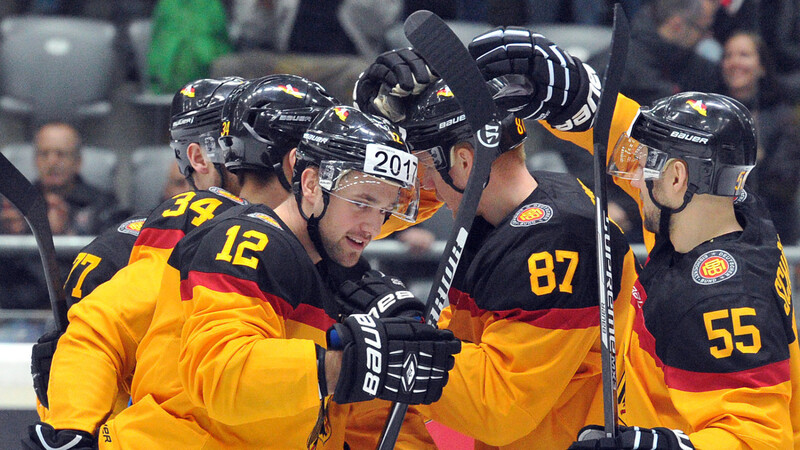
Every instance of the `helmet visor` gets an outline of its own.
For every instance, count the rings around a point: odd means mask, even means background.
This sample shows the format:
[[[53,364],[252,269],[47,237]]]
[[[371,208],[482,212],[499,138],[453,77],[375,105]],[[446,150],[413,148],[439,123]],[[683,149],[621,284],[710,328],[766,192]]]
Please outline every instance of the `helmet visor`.
[[[413,223],[416,219],[419,203],[419,189],[415,169],[413,183],[401,183],[394,179],[375,176],[365,172],[359,163],[336,161],[322,161],[319,172],[321,188],[330,195],[345,201],[362,211],[373,210],[385,215],[393,215],[405,221]]]
[[[665,165],[669,158],[668,153],[646,145],[630,137],[628,133],[623,133],[617,142],[608,163],[607,173],[616,177],[631,180],[652,180],[660,178]]]
[[[420,165],[424,166],[426,169],[430,169],[440,171],[444,170],[445,171],[449,170],[449,165],[445,156],[446,156],[441,146],[437,146],[432,148],[424,150],[416,150],[412,153],[418,158]]]

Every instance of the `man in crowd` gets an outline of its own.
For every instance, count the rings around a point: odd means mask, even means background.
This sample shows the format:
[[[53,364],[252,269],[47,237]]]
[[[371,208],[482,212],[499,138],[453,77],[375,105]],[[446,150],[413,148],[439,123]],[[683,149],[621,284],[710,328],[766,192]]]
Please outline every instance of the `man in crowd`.
[[[103,230],[115,219],[116,207],[116,200],[113,195],[87,183],[80,175],[81,163],[81,139],[76,129],[66,123],[50,123],[41,127],[34,136],[35,161],[38,178],[34,184],[44,195],[48,203],[48,209],[65,218],[57,220],[60,226],[53,230],[55,234],[68,234],[89,235],[96,234]]]

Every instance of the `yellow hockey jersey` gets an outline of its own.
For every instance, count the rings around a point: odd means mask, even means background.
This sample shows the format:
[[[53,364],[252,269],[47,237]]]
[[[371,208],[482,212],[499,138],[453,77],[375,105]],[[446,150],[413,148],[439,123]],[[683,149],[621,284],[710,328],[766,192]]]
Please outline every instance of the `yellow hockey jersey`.
[[[234,217],[220,219],[187,235],[176,247],[171,256],[162,283],[152,324],[137,350],[138,365],[132,387],[133,405],[100,428],[100,448],[158,447],[203,448],[344,448],[345,442],[352,448],[374,448],[389,411],[388,402],[376,401],[353,405],[338,405],[328,400],[322,414],[318,387],[315,345],[325,346],[325,332],[335,321],[336,301],[297,239],[271,210],[262,205],[251,206]],[[419,415],[410,410],[398,442],[398,448],[431,448],[433,444]]]
[[[463,344],[440,402],[419,408],[438,422],[476,439],[475,448],[527,449],[532,448],[567,448],[584,425],[602,421],[603,407],[596,250],[594,232],[594,208],[590,192],[575,178],[565,174],[533,172],[539,185],[526,200],[496,228],[476,217],[449,295],[450,304],[441,317],[440,326],[451,329]],[[636,261],[621,231],[613,225],[610,230],[613,253],[612,275],[617,321],[625,321],[632,284],[636,277]]]

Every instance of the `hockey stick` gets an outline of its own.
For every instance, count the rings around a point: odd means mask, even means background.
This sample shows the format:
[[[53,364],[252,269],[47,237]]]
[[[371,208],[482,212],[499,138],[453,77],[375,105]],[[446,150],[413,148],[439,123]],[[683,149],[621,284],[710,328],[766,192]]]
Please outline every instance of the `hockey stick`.
[[[617,385],[614,318],[614,303],[609,226],[607,211],[606,180],[606,155],[611,123],[626,62],[629,34],[629,25],[621,5],[617,3],[614,10],[614,20],[610,58],[606,68],[596,119],[593,126],[594,166],[594,187],[595,201],[597,267],[600,319],[602,373],[604,408],[604,426],[606,437],[616,437],[618,415],[617,404]]]
[[[49,297],[58,331],[65,332],[67,325],[67,307],[62,285],[50,226],[48,221],[46,204],[42,195],[4,155],[0,154],[0,193],[8,199],[21,213],[30,227],[36,240],[42,261]]]
[[[427,299],[425,316],[428,323],[435,326],[442,311],[449,303],[448,292],[460,260],[483,189],[488,180],[492,162],[498,156],[499,132],[500,127],[497,109],[485,81],[473,59],[459,39],[441,19],[430,11],[421,10],[414,13],[405,21],[404,30],[407,38],[426,61],[446,82],[462,109],[473,130],[477,130],[475,142],[475,161],[460,203],[453,227],[443,253],[445,257],[440,261]],[[379,442],[378,449],[390,449],[394,447],[408,404],[394,403]]]

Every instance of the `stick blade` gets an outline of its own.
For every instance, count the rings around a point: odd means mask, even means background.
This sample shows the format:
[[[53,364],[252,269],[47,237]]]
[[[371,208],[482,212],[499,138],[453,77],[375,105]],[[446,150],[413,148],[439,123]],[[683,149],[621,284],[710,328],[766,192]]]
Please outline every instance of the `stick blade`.
[[[490,92],[486,87],[486,82],[468,51],[459,38],[440,17],[427,10],[419,10],[410,15],[404,25],[404,32],[414,48],[424,56],[425,60],[446,82],[465,114],[474,132],[478,131],[491,120],[498,116],[497,108]]]
[[[602,144],[604,148],[607,146],[614,110],[625,70],[630,34],[629,22],[620,4],[616,3],[614,11],[614,18],[610,57],[606,68],[602,85],[602,91],[598,106],[598,112],[594,127],[594,145]]]
[[[56,326],[60,331],[65,331],[67,324],[67,307],[50,226],[48,221],[46,204],[42,195],[30,182],[5,156],[0,153],[0,194],[7,198],[22,214],[31,229],[36,240],[44,269],[50,302],[53,309]]]

